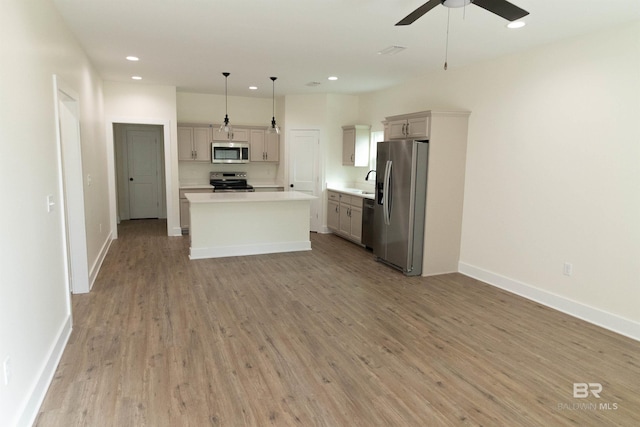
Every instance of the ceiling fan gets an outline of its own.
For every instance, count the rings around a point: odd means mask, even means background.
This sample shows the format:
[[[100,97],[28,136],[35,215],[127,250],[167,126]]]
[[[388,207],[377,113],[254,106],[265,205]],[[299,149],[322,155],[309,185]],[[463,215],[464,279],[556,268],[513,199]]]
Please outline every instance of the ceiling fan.
[[[447,7],[452,8],[462,7],[473,4],[491,12],[509,21],[515,21],[529,14],[530,13],[505,0],[429,0],[428,2],[419,7],[396,24],[396,26],[402,26],[411,24],[435,7],[440,4]]]

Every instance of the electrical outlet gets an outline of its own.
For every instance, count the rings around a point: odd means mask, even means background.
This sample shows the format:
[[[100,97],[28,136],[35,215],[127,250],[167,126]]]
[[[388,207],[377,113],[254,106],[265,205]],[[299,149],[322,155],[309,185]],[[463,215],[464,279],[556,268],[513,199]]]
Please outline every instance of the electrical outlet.
[[[573,266],[571,263],[567,262],[565,262],[563,266],[563,274],[567,276],[572,276],[573,270]]]
[[[9,356],[8,356],[4,359],[3,366],[4,385],[9,385],[11,378],[12,374],[11,365],[11,360]]]

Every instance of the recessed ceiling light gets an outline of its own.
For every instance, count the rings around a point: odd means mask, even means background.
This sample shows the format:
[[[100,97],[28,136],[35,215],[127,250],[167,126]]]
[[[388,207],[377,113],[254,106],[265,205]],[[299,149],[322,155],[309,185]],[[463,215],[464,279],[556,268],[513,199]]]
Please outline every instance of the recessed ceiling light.
[[[142,77],[140,76],[132,76],[131,78],[134,80],[142,80]]]
[[[512,22],[511,21],[508,25],[507,23],[507,28],[514,29],[521,28],[525,26],[527,24],[523,21],[516,21]]]
[[[329,79],[327,80],[334,81],[338,80],[338,77],[335,76],[331,76],[327,78]]]
[[[252,90],[256,90],[259,88],[256,86],[249,86],[249,89]]]
[[[127,56],[126,59],[130,61],[139,61],[139,58],[135,56]]]

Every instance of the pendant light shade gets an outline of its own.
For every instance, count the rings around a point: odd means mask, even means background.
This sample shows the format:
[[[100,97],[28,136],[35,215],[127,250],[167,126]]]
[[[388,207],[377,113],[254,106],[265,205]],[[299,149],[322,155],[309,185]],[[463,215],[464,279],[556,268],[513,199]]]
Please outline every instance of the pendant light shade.
[[[222,74],[225,78],[225,117],[223,123],[219,128],[219,132],[227,132],[227,133],[231,132],[231,127],[229,123],[228,112],[227,107],[228,109],[227,88],[227,79],[230,74],[229,72],[223,72]]]
[[[275,114],[275,81],[278,77],[269,77],[272,81],[272,104],[273,106],[272,115],[273,113],[270,127],[268,127],[267,131],[268,133],[272,133],[279,134],[280,132],[279,128],[276,123]]]

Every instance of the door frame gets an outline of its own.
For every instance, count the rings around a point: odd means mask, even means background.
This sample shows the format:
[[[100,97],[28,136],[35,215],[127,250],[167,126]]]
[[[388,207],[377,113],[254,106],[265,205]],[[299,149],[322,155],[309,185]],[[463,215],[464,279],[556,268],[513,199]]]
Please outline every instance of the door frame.
[[[177,146],[175,147],[176,155],[172,154],[171,124],[170,120],[148,118],[130,117],[107,117],[105,121],[107,143],[107,166],[109,193],[109,201],[111,214],[110,225],[114,239],[118,239],[117,226],[117,189],[115,155],[114,124],[136,124],[159,125],[163,126],[163,142],[166,204],[167,230],[167,236],[181,236],[181,228],[179,227],[179,212],[178,195],[177,187],[174,195],[173,184],[174,179],[177,180],[178,169],[177,164]],[[172,227],[175,221],[178,227]],[[174,168],[174,160],[176,164]]]
[[[75,293],[86,293],[90,291],[90,287],[85,220],[84,185],[81,149],[81,142],[79,108],[79,94],[57,76],[53,75],[54,100],[55,106],[54,110],[58,151],[59,175],[59,192],[61,199],[63,238],[65,249],[65,275],[69,291]],[[61,119],[63,113],[61,108],[65,108],[73,118],[74,122],[71,137],[63,135],[63,127]],[[71,309],[69,297],[67,302],[69,314]]]

